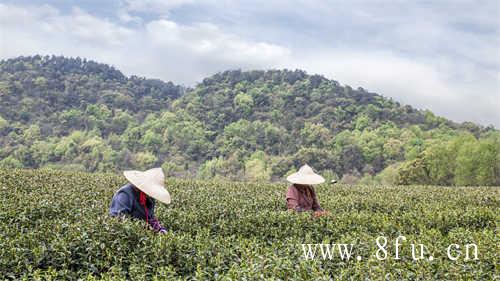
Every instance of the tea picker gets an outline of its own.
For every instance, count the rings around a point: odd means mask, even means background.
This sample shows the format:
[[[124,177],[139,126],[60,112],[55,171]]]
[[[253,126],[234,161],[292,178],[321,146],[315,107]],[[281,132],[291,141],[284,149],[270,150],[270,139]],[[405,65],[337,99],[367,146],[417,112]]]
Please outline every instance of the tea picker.
[[[156,232],[165,233],[166,229],[162,226],[154,214],[155,203],[155,199],[166,204],[170,204],[171,200],[169,192],[165,189],[164,182],[164,175],[161,168],[155,168],[145,171],[125,171],[123,174],[129,183],[121,187],[114,195],[112,199],[109,214],[114,217],[119,216],[129,216],[146,221],[146,225],[150,227]]]
[[[288,176],[286,180],[293,184],[288,189],[286,194],[287,208],[290,210],[294,210],[299,212],[308,211],[313,211],[313,215],[316,217],[322,216],[328,213],[322,209],[317,198],[313,185],[320,184],[326,181],[322,176],[315,173],[311,167],[306,164],[301,167],[299,171]]]

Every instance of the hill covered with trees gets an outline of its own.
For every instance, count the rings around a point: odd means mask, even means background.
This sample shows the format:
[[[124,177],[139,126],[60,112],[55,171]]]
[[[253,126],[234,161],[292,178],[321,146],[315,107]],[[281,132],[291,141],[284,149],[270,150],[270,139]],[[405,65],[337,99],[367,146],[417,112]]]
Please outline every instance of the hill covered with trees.
[[[124,75],[113,67],[84,59],[49,56],[32,56],[0,61],[0,167],[49,168],[94,171],[113,171],[127,169],[143,169],[161,165],[169,176],[247,180],[279,180],[303,163],[308,163],[328,178],[335,178],[350,183],[473,185],[500,185],[500,133],[492,127],[484,127],[468,122],[458,124],[427,111],[422,111],[360,88],[355,89],[318,75],[309,75],[301,70],[228,71],[208,77],[193,88],[187,88],[168,82]]]

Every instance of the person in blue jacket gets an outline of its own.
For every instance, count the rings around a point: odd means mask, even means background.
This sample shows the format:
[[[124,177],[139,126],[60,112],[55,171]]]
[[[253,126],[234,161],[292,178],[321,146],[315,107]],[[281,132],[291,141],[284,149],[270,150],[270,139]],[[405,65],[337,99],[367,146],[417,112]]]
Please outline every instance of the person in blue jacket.
[[[129,183],[121,187],[114,195],[112,199],[109,214],[114,217],[119,216],[128,216],[143,220],[145,220],[147,225],[151,227],[154,231],[165,234],[166,230],[154,215],[155,199],[169,205],[171,200],[169,192],[165,189],[164,182],[164,175],[161,168],[156,168],[145,171],[125,171],[123,174]]]

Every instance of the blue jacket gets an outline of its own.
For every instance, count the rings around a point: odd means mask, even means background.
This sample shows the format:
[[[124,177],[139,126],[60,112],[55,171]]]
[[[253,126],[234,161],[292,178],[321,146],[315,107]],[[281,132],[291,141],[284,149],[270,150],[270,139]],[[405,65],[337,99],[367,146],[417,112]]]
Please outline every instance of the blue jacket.
[[[139,192],[134,189],[132,184],[129,183],[119,189],[114,195],[112,199],[111,204],[109,211],[111,216],[128,215],[139,219],[146,220],[146,216],[145,211],[142,205],[140,205],[139,198]],[[155,200],[148,196],[146,205],[148,210],[148,220],[154,220],[154,214]]]

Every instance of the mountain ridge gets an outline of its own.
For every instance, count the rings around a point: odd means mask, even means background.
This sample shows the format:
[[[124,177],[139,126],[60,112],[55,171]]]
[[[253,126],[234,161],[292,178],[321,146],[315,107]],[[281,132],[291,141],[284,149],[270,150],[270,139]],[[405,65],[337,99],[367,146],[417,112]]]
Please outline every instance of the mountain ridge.
[[[494,128],[480,126],[470,122],[459,124],[445,118],[436,116],[430,110],[420,110],[361,88],[355,89],[320,75],[310,75],[301,70],[255,70],[251,71],[231,70],[217,73],[204,79],[193,87],[188,88],[157,79],[149,79],[132,75],[128,77],[112,66],[84,59],[55,56],[29,56],[0,61],[0,134],[3,147],[0,151],[0,165],[36,168],[45,167],[94,171],[118,170],[132,168],[142,169],[162,164],[167,174],[181,176],[240,178],[251,180],[279,179],[306,161],[332,178],[374,178],[385,169],[422,158],[426,149],[440,142],[480,140],[498,133]],[[454,175],[449,175],[445,182],[453,181]]]

